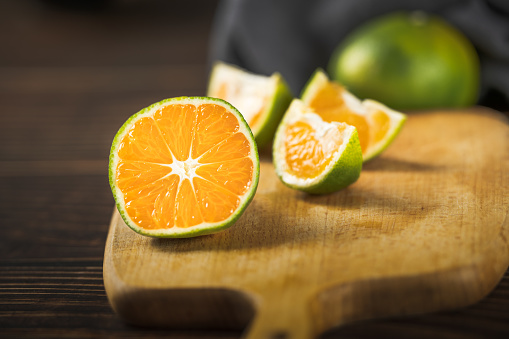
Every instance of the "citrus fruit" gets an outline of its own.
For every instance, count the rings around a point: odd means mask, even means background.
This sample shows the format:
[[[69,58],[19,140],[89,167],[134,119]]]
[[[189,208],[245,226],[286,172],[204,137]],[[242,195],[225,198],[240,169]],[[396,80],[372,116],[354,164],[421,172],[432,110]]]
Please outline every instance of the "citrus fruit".
[[[406,119],[406,115],[395,111],[373,100],[365,100],[362,102],[356,97],[350,93],[342,86],[336,82],[330,81],[325,73],[319,69],[313,75],[304,89],[302,96],[302,101],[311,108],[326,122],[343,122],[356,127],[362,151],[364,161],[368,161],[378,155],[390,145],[401,129]]]
[[[440,108],[450,108],[468,106],[475,103],[478,95],[480,74],[478,57],[473,46],[463,34],[436,16],[430,16],[422,12],[398,12],[380,18],[370,22],[351,33],[337,48],[333,54],[329,63],[329,73],[333,79],[345,85],[352,93],[361,98],[372,98],[398,110],[406,110]]]
[[[247,124],[235,108],[223,100],[203,97],[181,97],[161,101],[142,110],[130,117],[116,134],[111,148],[109,164],[109,181],[118,210],[127,225],[140,234],[157,237],[190,237],[217,232],[230,226],[237,220],[253,198],[258,183],[259,171],[259,162],[256,144]]]
[[[294,99],[291,104],[277,130],[273,146],[273,160],[277,174],[284,184],[290,187],[310,193],[317,194],[331,193],[346,187],[354,182],[359,178],[362,167],[362,155],[357,132],[355,127],[339,122],[326,122],[310,108],[298,99]]]
[[[253,74],[235,66],[220,62],[217,62],[213,67],[210,78],[207,95],[225,100],[232,104],[240,111],[251,128],[259,147],[262,147],[272,141],[276,129],[284,113],[293,97],[287,84],[279,73],[274,73],[270,77],[261,75]]]

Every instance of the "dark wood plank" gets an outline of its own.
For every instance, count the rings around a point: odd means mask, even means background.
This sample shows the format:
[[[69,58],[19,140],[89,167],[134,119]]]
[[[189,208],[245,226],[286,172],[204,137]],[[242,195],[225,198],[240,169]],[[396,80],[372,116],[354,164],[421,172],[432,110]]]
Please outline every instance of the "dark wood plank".
[[[37,177],[0,177],[0,217],[2,224],[0,231],[0,257],[5,259],[18,258],[56,258],[102,257],[104,251],[105,237],[109,220],[114,203],[106,176],[106,166],[100,176],[66,176],[62,172],[60,175]]]
[[[167,2],[163,1],[133,2],[115,2],[96,12],[65,11],[41,1],[21,1],[0,3],[0,99],[0,161],[106,159],[114,133],[128,117],[142,108],[165,98],[186,95],[204,95],[207,81],[206,65],[209,33],[215,1]]]
[[[158,90],[146,95],[126,93],[114,95],[107,97],[103,94],[95,95],[85,93],[70,96],[62,94],[62,99],[56,94],[45,95],[39,94],[35,95],[27,94],[25,99],[13,95],[7,99],[1,99],[0,104],[3,113],[0,117],[0,161],[49,160],[102,160],[107,159],[112,140],[116,132],[128,117],[145,107],[155,102],[170,97],[185,95],[202,95],[204,90],[196,90],[186,92],[180,91]]]
[[[55,6],[56,1],[17,0],[19,1],[0,1],[0,41],[2,45],[0,52],[0,65],[7,66],[108,66],[167,65],[203,63],[208,46],[208,31],[217,1],[198,0],[178,1],[102,1],[105,5],[94,10],[84,11],[64,5],[68,1],[60,1],[64,6]],[[74,2],[84,3],[87,1],[78,0]]]
[[[217,331],[163,330],[138,328],[124,324],[113,312],[109,306],[102,281],[102,257],[94,258],[67,258],[60,258],[0,260],[0,337],[6,338],[43,337],[59,338],[80,337],[84,338],[101,337],[143,337],[158,338],[162,337],[179,338],[238,338],[241,330]]]

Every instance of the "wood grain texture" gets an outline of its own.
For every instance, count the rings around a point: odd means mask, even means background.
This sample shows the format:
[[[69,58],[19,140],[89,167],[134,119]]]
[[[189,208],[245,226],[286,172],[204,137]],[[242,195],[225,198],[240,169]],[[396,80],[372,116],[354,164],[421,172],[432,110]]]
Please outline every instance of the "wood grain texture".
[[[365,165],[359,181],[341,192],[324,196],[311,196],[284,187],[276,177],[270,162],[262,162],[260,183],[255,199],[234,227],[216,235],[181,240],[145,238],[129,230],[115,211],[105,251],[104,270],[105,287],[112,307],[127,321],[152,326],[236,326],[247,323],[253,317],[247,336],[257,338],[284,335],[291,338],[308,338],[340,325],[356,320],[435,311],[463,306],[476,302],[490,292],[501,278],[509,263],[508,232],[509,125],[502,116],[492,111],[479,109],[465,112],[436,112],[411,115],[400,136],[383,156]]]

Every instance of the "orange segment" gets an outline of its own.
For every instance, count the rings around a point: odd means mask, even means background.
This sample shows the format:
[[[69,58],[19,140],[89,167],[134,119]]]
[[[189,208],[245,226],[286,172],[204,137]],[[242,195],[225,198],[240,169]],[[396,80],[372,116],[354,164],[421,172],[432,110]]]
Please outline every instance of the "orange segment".
[[[251,179],[253,170],[253,163],[251,159],[246,157],[244,158],[204,165],[200,166],[196,171],[196,174],[200,176],[204,179],[223,187],[237,195],[242,195],[247,192],[251,184]]]
[[[117,181],[119,188],[123,191],[129,191],[136,188],[144,186],[157,180],[171,173],[171,169],[170,167],[153,163],[138,161],[121,161],[117,167]]]
[[[180,187],[178,191],[177,197],[175,201],[176,215],[176,222],[179,227],[188,227],[196,225],[202,223],[203,219],[197,204],[197,202],[193,188],[189,179],[185,178],[182,182]]]
[[[169,105],[157,110],[154,116],[157,125],[163,136],[165,141],[171,150],[176,159],[182,161],[187,160],[189,157],[196,117],[196,106],[192,105]]]
[[[218,105],[201,105],[198,109],[198,114],[196,126],[195,142],[193,143],[193,147],[191,155],[193,158],[197,158],[211,148],[238,131],[240,127],[237,118],[232,113],[228,112],[225,108]]]
[[[317,136],[317,132],[311,125],[301,120],[287,126],[285,135],[284,146],[286,150],[286,162],[288,166],[288,172],[300,178],[314,178],[323,172],[325,168],[330,162],[333,154],[343,142],[342,133],[343,126],[335,126],[331,125],[326,131],[321,131],[321,135]]]
[[[124,192],[124,199],[126,210],[132,220],[141,227],[147,229],[156,229],[164,227],[172,227],[174,223],[173,220],[174,209],[173,205],[167,205],[168,200],[166,197],[174,196],[177,187],[178,179],[178,175],[171,175],[170,177],[155,181],[147,185],[129,190]]]
[[[198,178],[194,178],[193,182],[194,184],[197,201],[202,215],[203,215],[206,222],[217,222],[225,219],[233,213],[240,203],[238,195],[228,191],[208,181]]]
[[[345,90],[341,86],[335,83],[328,83],[321,88],[314,96],[309,104],[309,106],[319,111],[333,107],[336,107],[345,105],[344,100],[341,94]]]
[[[134,123],[129,129],[125,137],[121,140],[118,151],[118,156],[124,160],[140,161],[169,164],[173,162],[171,154],[164,140],[160,134],[154,120],[149,117],[145,117]]]
[[[371,117],[372,121],[373,124],[377,126],[377,127],[376,131],[374,128],[372,138],[374,143],[381,141],[386,135],[390,128],[391,121],[390,120],[389,116],[384,112],[380,110],[376,110],[376,111],[372,113]]]
[[[165,229],[172,228],[175,224],[175,202],[178,189],[179,179],[177,175],[171,175],[168,181],[160,183],[160,186],[164,184],[167,188],[164,195],[159,196],[156,200],[154,204],[152,215],[154,218],[159,229]],[[146,209],[150,210],[151,206],[147,204]]]
[[[202,156],[198,161],[202,164],[220,162],[241,158],[248,156],[250,152],[250,146],[249,142],[244,134],[240,133],[237,133],[232,136],[223,142],[213,147]]]

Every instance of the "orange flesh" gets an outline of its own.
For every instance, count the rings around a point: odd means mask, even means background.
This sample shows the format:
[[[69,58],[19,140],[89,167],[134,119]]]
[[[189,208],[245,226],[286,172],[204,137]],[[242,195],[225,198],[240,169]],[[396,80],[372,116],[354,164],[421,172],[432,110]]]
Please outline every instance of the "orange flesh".
[[[317,136],[313,127],[309,124],[303,121],[298,121],[287,126],[285,136],[286,162],[288,166],[288,172],[300,178],[314,178],[323,172],[325,168],[330,162],[333,154],[343,142],[343,134],[344,126],[331,126],[323,135]]]
[[[369,146],[383,139],[389,128],[389,118],[383,111],[376,111],[372,119],[373,121],[371,126],[365,117],[352,111],[345,103],[342,96],[344,89],[336,83],[329,83],[321,89],[311,101],[310,105],[323,120],[327,122],[343,122],[349,125],[356,126],[363,155],[369,147]]]
[[[373,140],[375,144],[376,143],[382,140],[385,136],[389,130],[390,126],[390,120],[387,114],[381,110],[377,110],[371,114],[371,118],[376,126],[377,126],[377,129],[373,131],[372,141]]]
[[[133,124],[120,143],[118,151],[119,160],[116,170],[116,183],[123,195],[127,214],[142,229],[165,229],[175,227],[185,228],[204,223],[213,223],[223,221],[232,215],[240,204],[240,197],[248,191],[251,186],[254,168],[249,141],[240,130],[240,126],[236,117],[222,106],[211,104],[193,105],[172,104],[159,108],[152,117],[143,117]]]
[[[254,129],[259,121],[265,108],[267,104],[267,97],[260,97],[259,99],[261,103],[259,110],[253,111],[249,105],[248,107],[245,103],[246,97],[245,99],[237,86],[230,86],[226,83],[222,83],[219,87],[218,92],[211,94],[217,98],[222,99],[230,103],[239,110],[250,127],[252,129]]]

